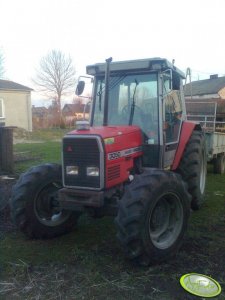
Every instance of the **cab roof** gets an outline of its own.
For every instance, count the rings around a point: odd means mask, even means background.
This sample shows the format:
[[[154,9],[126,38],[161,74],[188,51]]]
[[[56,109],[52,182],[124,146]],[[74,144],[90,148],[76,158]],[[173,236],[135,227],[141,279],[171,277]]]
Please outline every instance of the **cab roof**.
[[[158,70],[164,71],[170,69],[178,75],[183,79],[185,79],[185,74],[175,66],[166,59],[164,58],[160,58],[156,57],[158,58],[151,58],[134,60],[120,61],[111,62],[110,65],[110,72],[129,71],[142,71],[146,70],[153,71],[160,71]],[[106,65],[106,63],[97,63],[95,64],[86,66],[86,70],[87,74],[95,76],[96,75],[100,75],[105,73]]]

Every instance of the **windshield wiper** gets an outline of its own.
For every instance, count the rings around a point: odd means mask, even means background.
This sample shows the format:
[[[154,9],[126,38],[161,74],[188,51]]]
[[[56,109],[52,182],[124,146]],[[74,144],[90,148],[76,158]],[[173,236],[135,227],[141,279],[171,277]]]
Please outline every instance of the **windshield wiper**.
[[[136,78],[135,80],[135,85],[136,83],[134,90],[132,102],[130,114],[129,121],[129,125],[132,125],[134,115],[135,107],[135,96],[137,87],[139,83],[138,82]]]
[[[101,109],[102,97],[102,92],[101,92],[103,88],[102,87],[102,80],[100,84],[100,89],[98,93],[97,94],[99,97],[99,110],[101,113]]]

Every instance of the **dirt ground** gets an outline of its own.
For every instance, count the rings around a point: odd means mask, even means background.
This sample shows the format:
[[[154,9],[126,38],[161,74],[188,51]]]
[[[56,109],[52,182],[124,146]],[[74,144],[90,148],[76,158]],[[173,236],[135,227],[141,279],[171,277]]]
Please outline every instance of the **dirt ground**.
[[[204,299],[189,294],[182,289],[179,283],[179,279],[184,273],[195,272],[211,275],[220,282],[222,289],[222,293],[217,297],[212,299],[225,299],[225,271],[224,220],[216,226],[212,226],[211,230],[216,232],[217,237],[221,237],[221,244],[219,238],[215,240],[205,232],[205,226],[199,226],[200,236],[196,236],[192,233],[187,235],[185,239],[182,247],[175,258],[166,263],[145,268],[133,266],[130,262],[126,261],[115,244],[115,240],[109,238],[102,242],[100,248],[91,251],[95,253],[88,252],[87,257],[78,254],[69,264],[63,264],[57,261],[49,263],[29,265],[23,261],[18,264],[11,262],[11,271],[7,274],[7,270],[0,268],[0,299],[4,300],[13,299],[119,299],[145,299],[168,300],[181,300]],[[8,201],[15,179],[1,178],[0,183],[1,196],[5,198],[1,198],[0,221],[0,241],[5,238],[8,234],[17,236],[18,232],[10,221]],[[102,228],[96,229],[97,234],[101,234]],[[190,233],[194,230],[190,224]]]

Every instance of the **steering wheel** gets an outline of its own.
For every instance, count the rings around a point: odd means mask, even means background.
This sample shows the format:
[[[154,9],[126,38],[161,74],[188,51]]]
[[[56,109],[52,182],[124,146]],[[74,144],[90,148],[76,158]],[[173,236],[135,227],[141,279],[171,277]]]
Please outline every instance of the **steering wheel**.
[[[128,105],[130,104],[126,105],[122,108],[122,109],[121,113],[123,118],[125,118],[125,119],[129,117],[131,112],[131,106],[133,105]],[[137,113],[138,115],[138,117],[142,118],[143,116],[143,111],[140,107],[135,104],[134,107],[134,114]]]

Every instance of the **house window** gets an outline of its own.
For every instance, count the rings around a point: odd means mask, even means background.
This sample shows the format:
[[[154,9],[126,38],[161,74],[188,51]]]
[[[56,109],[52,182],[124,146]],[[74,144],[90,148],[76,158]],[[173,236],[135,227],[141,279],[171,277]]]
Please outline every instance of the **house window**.
[[[5,117],[4,107],[4,103],[3,99],[0,98],[0,119],[6,118]]]

